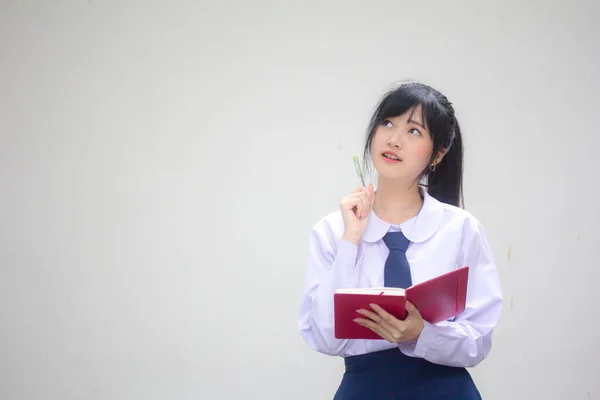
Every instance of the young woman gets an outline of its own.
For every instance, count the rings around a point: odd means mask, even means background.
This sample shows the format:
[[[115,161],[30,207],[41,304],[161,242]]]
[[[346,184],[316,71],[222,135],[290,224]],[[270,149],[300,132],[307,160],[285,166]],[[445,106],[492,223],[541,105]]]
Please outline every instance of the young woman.
[[[466,368],[479,364],[490,353],[492,332],[500,317],[503,300],[495,263],[482,226],[472,215],[462,209],[462,137],[453,107],[446,97],[434,89],[423,84],[411,83],[401,86],[385,95],[374,113],[369,128],[364,152],[365,160],[370,158],[377,172],[377,191],[372,186],[360,187],[340,201],[340,210],[324,217],[315,225],[311,233],[304,294],[299,315],[299,328],[308,345],[321,353],[344,357],[346,370],[334,400],[407,399],[466,400],[482,399]],[[470,266],[466,310],[454,318],[435,324],[424,321],[415,307],[407,302],[407,318],[398,320],[376,305],[358,311],[355,323],[368,327],[380,336],[382,340],[342,340],[334,338],[333,294],[339,288],[376,287],[388,286],[407,287],[463,266]],[[403,247],[400,252],[394,252],[395,262],[385,263],[398,246]]]

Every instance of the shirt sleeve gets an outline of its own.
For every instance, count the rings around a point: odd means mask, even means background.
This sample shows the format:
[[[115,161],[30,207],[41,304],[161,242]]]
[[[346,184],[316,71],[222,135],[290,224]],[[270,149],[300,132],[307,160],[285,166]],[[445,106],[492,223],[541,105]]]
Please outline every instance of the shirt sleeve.
[[[319,352],[330,355],[340,355],[350,341],[337,339],[334,335],[334,316],[333,301],[335,290],[339,288],[353,288],[358,286],[359,279],[358,268],[356,268],[356,260],[358,252],[358,246],[350,242],[340,239],[326,221],[320,221],[313,229],[310,235],[305,284],[298,319],[299,329],[304,339],[310,347]]]
[[[459,367],[474,367],[489,355],[491,347],[493,330],[499,319],[501,313],[503,301],[499,279],[494,260],[484,230],[478,222],[469,219],[465,224],[459,260],[462,266],[469,266],[469,276],[466,306],[464,311],[452,320],[431,324],[425,321],[423,330],[414,347],[414,354],[425,359],[437,364]]]

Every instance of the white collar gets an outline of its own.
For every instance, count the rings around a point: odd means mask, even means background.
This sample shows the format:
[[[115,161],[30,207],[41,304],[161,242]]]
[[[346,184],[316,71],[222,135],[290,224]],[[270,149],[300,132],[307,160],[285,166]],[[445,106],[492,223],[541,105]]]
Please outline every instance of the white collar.
[[[401,230],[410,242],[422,242],[427,240],[432,237],[439,227],[442,218],[443,210],[443,205],[436,199],[429,195],[427,191],[423,188],[422,193],[424,200],[422,207],[416,216],[408,220],[400,225]],[[382,220],[371,210],[369,222],[362,239],[368,242],[375,242],[381,239],[389,230],[392,224],[386,222]]]

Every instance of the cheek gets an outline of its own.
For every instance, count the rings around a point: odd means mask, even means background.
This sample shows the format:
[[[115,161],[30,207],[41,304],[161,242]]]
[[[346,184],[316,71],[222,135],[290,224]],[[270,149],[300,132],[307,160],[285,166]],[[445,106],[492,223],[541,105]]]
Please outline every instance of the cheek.
[[[372,139],[372,143],[375,144],[379,144],[383,139],[383,135],[380,128],[377,128],[374,133]]]
[[[371,140],[371,144],[372,154],[381,152],[383,146],[385,146],[385,140],[381,134],[378,134],[378,131],[376,131]]]
[[[415,156],[416,161],[420,164],[425,165],[428,163],[432,153],[432,145],[426,141],[422,143],[418,143],[413,149],[413,153]]]

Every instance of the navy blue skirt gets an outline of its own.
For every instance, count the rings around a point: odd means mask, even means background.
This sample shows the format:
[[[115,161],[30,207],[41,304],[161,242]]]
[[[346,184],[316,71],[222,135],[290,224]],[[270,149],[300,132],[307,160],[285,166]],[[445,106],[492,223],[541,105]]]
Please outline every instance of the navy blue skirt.
[[[345,372],[340,385],[333,400],[477,400],[481,400],[481,396],[475,385],[469,372],[464,368],[451,367],[435,364],[420,358],[406,356],[398,349],[393,349],[345,358]]]

